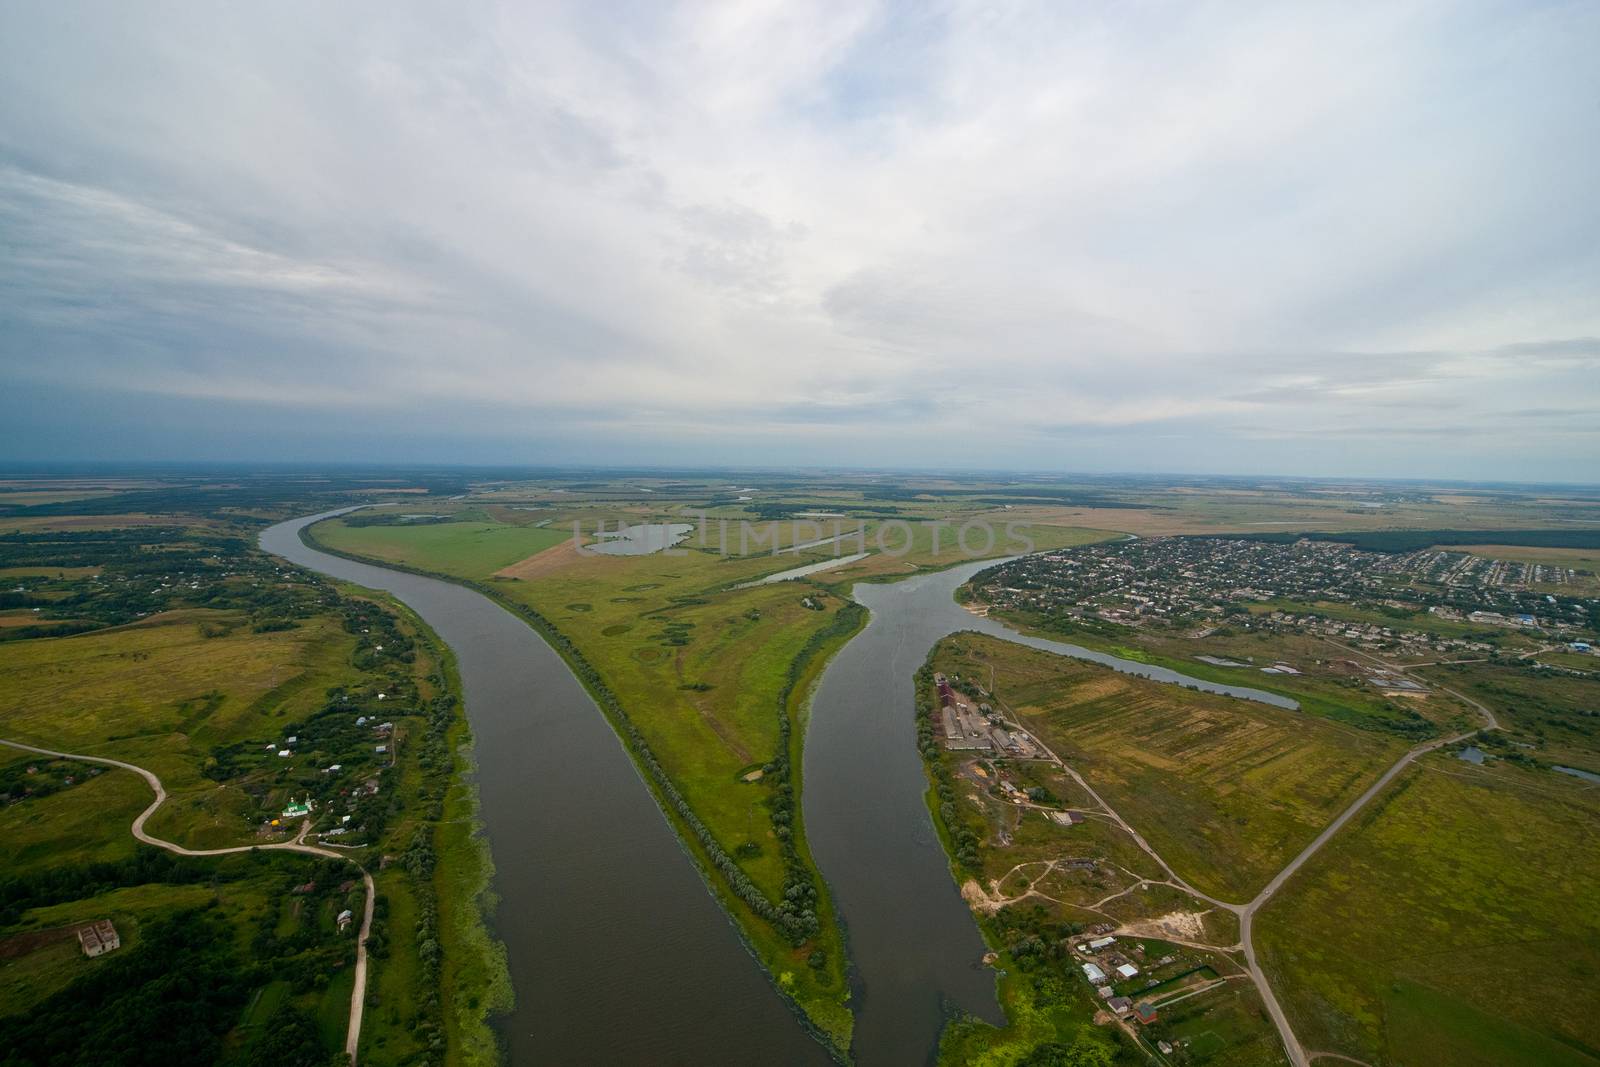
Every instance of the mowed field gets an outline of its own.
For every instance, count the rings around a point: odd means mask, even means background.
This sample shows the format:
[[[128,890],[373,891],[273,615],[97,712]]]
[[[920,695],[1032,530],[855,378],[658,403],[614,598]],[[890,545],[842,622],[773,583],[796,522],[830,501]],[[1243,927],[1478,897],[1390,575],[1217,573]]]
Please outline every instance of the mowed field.
[[[349,526],[337,519],[317,524],[317,538],[328,547],[433,571],[480,579],[570,538],[570,531],[488,522],[459,522],[390,526]]]
[[[226,613],[196,610],[155,617],[145,623],[73,637],[0,643],[0,737],[63,751],[121,759],[148,768],[161,778],[171,798],[149,823],[150,832],[196,848],[247,843],[253,827],[244,817],[257,803],[240,790],[219,785],[203,774],[211,748],[248,738],[274,739],[281,721],[291,721],[321,706],[327,687],[361,680],[348,658],[355,641],[334,618],[310,618],[294,629],[257,634]],[[51,823],[106,818],[124,837],[133,815],[152,799],[145,785],[128,772],[110,771],[38,803],[23,803],[0,817],[18,822],[19,837],[0,835],[0,854],[10,863],[23,861],[38,847],[40,860],[52,856],[47,846]],[[204,636],[233,624],[235,628],[221,636]],[[134,784],[126,788],[111,781],[121,777]]]
[[[1234,902],[1246,901],[1405,750],[1401,742],[1300,713],[1135,678],[1104,667],[973,634],[955,637],[968,671],[1106,798],[1184,878],[1203,891]]]
[[[1600,976],[1600,914],[1592,905],[1593,887],[1600,882],[1600,852],[1592,846],[1600,826],[1600,788],[1545,771],[1524,770],[1501,763],[1477,767],[1443,754],[1426,757],[1397,780],[1298,873],[1256,918],[1256,940],[1264,964],[1305,1046],[1342,1053],[1373,1064],[1588,1065],[1600,1063],[1600,1018],[1594,996]]]

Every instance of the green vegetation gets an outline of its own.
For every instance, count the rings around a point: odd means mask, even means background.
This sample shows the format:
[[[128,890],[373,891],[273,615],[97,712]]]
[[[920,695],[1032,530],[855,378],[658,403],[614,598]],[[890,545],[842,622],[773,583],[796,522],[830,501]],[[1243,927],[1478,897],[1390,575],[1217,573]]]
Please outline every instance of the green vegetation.
[[[535,581],[504,580],[473,584],[523,616],[561,653],[622,736],[660,803],[775,982],[837,1050],[848,1049],[851,1028],[844,942],[806,845],[799,801],[799,721],[812,684],[826,657],[862,623],[860,610],[812,586],[783,583],[736,591],[726,586],[793,565],[788,559],[721,560],[708,552],[681,556],[571,556],[566,565]],[[393,527],[345,528],[348,536],[391,533]],[[806,596],[827,606],[819,612],[801,604]],[[753,765],[764,773],[754,782],[744,780]],[[320,547],[323,527],[320,523],[309,534]]]
[[[499,1058],[486,1018],[510,1003],[504,963],[483,922],[489,858],[474,830],[475,798],[463,777],[469,740],[453,674],[434,635],[412,614],[384,599],[279,567],[230,526],[194,540],[179,525],[176,539],[76,537],[39,525],[19,541],[46,571],[88,550],[102,576],[148,575],[84,598],[102,616],[91,634],[0,643],[0,738],[132,762],[159,775],[169,795],[146,829],[191,847],[226,847],[286,840],[294,830],[280,813],[292,802],[310,802],[312,828],[370,867],[378,888],[361,1059],[370,1064],[493,1063]],[[130,772],[0,748],[0,1046],[14,1049],[8,1063],[145,1062],[153,1054],[189,1062],[324,1064],[342,1053],[353,985],[354,929],[339,930],[334,917],[365,906],[358,872],[347,863],[280,851],[185,859],[135,844],[128,827],[151,800],[147,783]],[[185,967],[201,982],[215,966],[230,975],[175,1022],[102,975],[139,975],[171,967]],[[83,957],[73,932],[79,924],[108,917],[116,924],[123,947],[95,960]],[[61,1024],[66,1014],[121,1024],[126,1041],[94,1026]],[[134,1013],[182,1030],[175,1041],[155,1040]],[[215,954],[192,954],[194,922],[217,944]],[[107,606],[137,620],[106,627]],[[379,868],[384,852],[404,855],[406,862]],[[217,592],[195,606],[196,587]]]
[[[1083,715],[1107,734],[1130,726],[1112,711],[1116,693],[1073,691],[1073,664],[1054,656],[965,633],[941,641],[917,676],[918,742],[930,775],[930,812],[994,958],[1007,1025],[997,1028],[969,1017],[951,1022],[940,1043],[941,1064],[1087,1063],[1142,1062],[1157,1040],[1169,1040],[1187,1063],[1252,1064],[1283,1062],[1277,1036],[1251,986],[1239,982],[1243,969],[1226,950],[1237,941],[1238,929],[1227,914],[1166,883],[1167,875],[1080,785],[1055,764],[945,749],[933,679],[936,668],[971,700],[1001,704],[1041,737],[1043,712],[1027,714],[1044,692],[1056,716],[1079,703],[1098,702]],[[1117,934],[1113,957],[1099,961],[1108,974],[1114,961],[1132,961],[1139,972],[1133,979],[1114,979],[1113,992],[1161,1006],[1154,1023],[1120,1022],[1081,971],[1083,941],[1113,929]],[[1138,780],[1099,755],[1083,759],[1082,766],[1147,789],[1154,773]],[[1161,819],[1182,806],[1168,795],[1169,811],[1135,822],[1140,832],[1156,842]],[[1171,711],[1144,694],[1132,717],[1171,715]],[[1109,750],[1136,749],[1149,739],[1129,737]],[[1186,728],[1170,722],[1154,732],[1165,738]],[[1065,825],[1051,815],[1071,810],[1081,820]],[[1189,695],[1173,689],[1168,705],[1180,706]],[[1105,682],[1099,675],[1112,672],[1094,666],[1086,677]],[[1164,939],[1183,936],[1182,946]]]
[[[1244,902],[1400,755],[1404,746],[1374,733],[1352,730],[1309,715],[1141,679],[1089,663],[974,634],[962,634],[941,644],[949,653],[934,660],[943,670],[986,681],[992,671],[995,700],[1074,768],[1148,839],[1177,872],[1203,891]]]
[[[1386,697],[1358,677],[1335,669],[1330,658],[1350,656],[1349,651],[1315,638],[1242,632],[1225,628],[1202,639],[1150,632],[1068,616],[1022,611],[993,612],[1022,633],[1060,640],[1114,656],[1168,669],[1205,681],[1251,688],[1295,699],[1305,713],[1359,729],[1417,741],[1439,735],[1441,725],[1454,726],[1477,720],[1468,709],[1442,693],[1400,702]],[[1286,659],[1294,662],[1300,675],[1266,675],[1254,661],[1269,663]],[[1198,660],[1202,654],[1241,663],[1235,667],[1219,666]]]
[[[1429,756],[1403,774],[1279,892],[1257,918],[1257,948],[1303,1043],[1378,1064],[1591,1064],[1600,1062],[1600,1023],[1592,1009],[1592,993],[1600,965],[1600,924],[1592,908],[1577,906],[1600,880],[1600,857],[1586,845],[1600,827],[1600,800],[1592,786],[1499,762],[1479,767],[1442,755]]]
[[[472,578],[485,578],[499,570],[571,538],[570,530],[508,525],[491,522],[442,522],[393,525],[356,525],[346,520],[335,519],[318,524],[317,537],[324,546],[341,551],[354,552],[383,562],[401,562],[425,570]]]

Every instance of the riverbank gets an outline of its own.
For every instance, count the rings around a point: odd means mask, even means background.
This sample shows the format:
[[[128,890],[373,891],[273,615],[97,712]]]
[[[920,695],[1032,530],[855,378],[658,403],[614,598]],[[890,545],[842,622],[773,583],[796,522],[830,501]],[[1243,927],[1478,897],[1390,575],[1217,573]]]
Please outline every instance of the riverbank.
[[[464,711],[460,673],[455,653],[418,613],[393,598],[387,598],[411,620],[429,644],[438,669],[439,696],[448,699],[452,710],[449,726],[443,731],[442,746],[450,755],[444,794],[429,805],[433,859],[420,889],[419,919],[430,905],[437,911],[436,935],[440,946],[439,981],[447,1067],[491,1067],[503,1059],[492,1021],[511,1012],[515,1002],[504,944],[495,937],[488,924],[495,905],[492,887],[495,866],[483,827],[480,797],[475,783],[474,742]]]
[[[860,618],[844,608],[793,659],[774,706],[785,755],[762,766],[763,779],[776,785],[793,816],[785,821],[784,841],[815,878],[814,903],[818,926],[804,955],[797,955],[794,937],[779,928],[795,911],[777,908],[739,872],[739,866],[688,803],[611,686],[572,639],[537,609],[505,594],[492,583],[450,574],[438,574],[391,560],[377,560],[322,544],[309,523],[298,532],[305,546],[330,555],[460,586],[486,597],[526,624],[557,654],[609,724],[706,888],[721,906],[744,945],[801,1022],[837,1061],[848,1060],[853,1019],[849,1011],[845,947],[827,891],[812,865],[798,806],[801,793],[797,762],[800,740],[791,727],[802,714],[810,680],[829,656],[855,632]],[[831,989],[815,987],[817,977],[832,975]]]

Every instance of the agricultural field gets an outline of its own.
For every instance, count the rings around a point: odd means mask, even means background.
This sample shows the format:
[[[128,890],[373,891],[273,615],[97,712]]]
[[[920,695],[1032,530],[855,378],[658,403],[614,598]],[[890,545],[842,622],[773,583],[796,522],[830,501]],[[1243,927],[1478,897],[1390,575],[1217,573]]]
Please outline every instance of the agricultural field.
[[[1600,791],[1593,785],[1497,760],[1478,767],[1443,753],[1426,757],[1402,775],[1284,887],[1256,919],[1257,943],[1263,962],[1306,1048],[1329,1050],[1374,1064],[1577,1065],[1600,1063],[1600,1023],[1592,1009],[1595,976],[1600,973],[1600,924],[1592,908],[1580,906],[1600,879],[1600,859],[1588,843],[1600,829]]]
[[[318,537],[327,547],[389,562],[402,562],[422,569],[480,579],[553,546],[570,537],[570,531],[490,522],[456,521],[421,524],[354,526],[343,520],[330,520],[318,526]]]
[[[1176,871],[1199,889],[1234,902],[1245,902],[1405,750],[1403,744],[1377,733],[1349,728],[1308,714],[1148,681],[1101,667],[972,633],[946,639],[936,663],[987,688],[997,703],[1055,751],[1147,838]]]

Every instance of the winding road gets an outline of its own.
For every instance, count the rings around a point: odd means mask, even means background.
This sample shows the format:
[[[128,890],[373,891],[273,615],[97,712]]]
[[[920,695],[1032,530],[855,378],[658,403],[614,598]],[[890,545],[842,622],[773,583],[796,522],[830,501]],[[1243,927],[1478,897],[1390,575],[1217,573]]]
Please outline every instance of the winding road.
[[[292,851],[352,863],[361,873],[365,890],[365,903],[359,935],[345,1051],[351,1063],[355,1063],[361,1030],[367,980],[367,943],[374,915],[375,883],[369,872],[349,856],[333,850],[302,843],[311,825],[309,820],[303,823],[295,840],[268,844],[195,850],[152,836],[144,828],[148,820],[168,798],[159,778],[151,771],[130,763],[109,758],[57,751],[0,738],[0,745],[46,756],[105,765],[131,771],[143,777],[155,794],[155,800],[137,816],[131,826],[131,833],[139,841],[179,855],[194,857],[215,856],[261,850]]]

